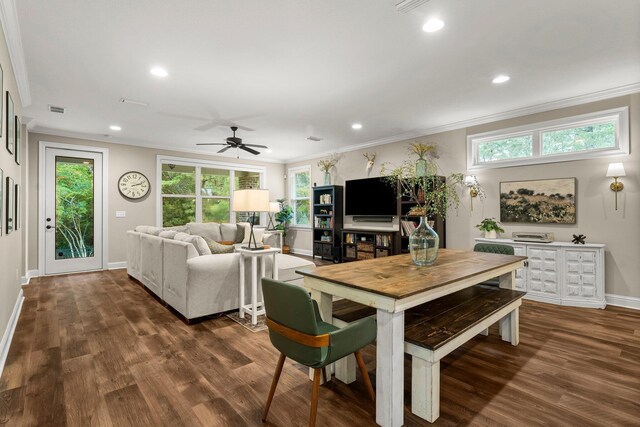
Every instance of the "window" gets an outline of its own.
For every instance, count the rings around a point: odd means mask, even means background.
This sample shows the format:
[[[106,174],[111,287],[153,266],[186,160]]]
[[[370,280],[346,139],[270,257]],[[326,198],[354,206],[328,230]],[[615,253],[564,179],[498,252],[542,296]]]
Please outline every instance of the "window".
[[[159,204],[161,210],[158,215],[158,222],[165,226],[183,225],[189,222],[243,222],[248,221],[248,215],[244,213],[232,213],[233,190],[249,188],[262,188],[264,170],[249,166],[220,164],[211,162],[192,161],[188,159],[166,158],[159,155],[158,159],[160,172],[159,188],[161,188]],[[261,224],[262,216],[256,216],[256,225]]]
[[[491,168],[574,160],[629,153],[628,107],[616,109],[530,125],[469,136],[467,139],[468,169]]]
[[[311,180],[311,169],[308,164],[307,166],[289,169],[288,173],[290,185],[289,193],[290,195],[290,204],[293,210],[293,218],[292,225],[306,227],[310,227],[310,200],[311,188],[310,184]]]

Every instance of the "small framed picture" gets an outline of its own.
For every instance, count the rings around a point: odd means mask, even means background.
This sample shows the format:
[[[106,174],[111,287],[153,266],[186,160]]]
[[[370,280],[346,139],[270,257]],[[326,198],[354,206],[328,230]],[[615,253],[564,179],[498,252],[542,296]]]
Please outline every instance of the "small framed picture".
[[[10,234],[14,229],[15,200],[15,184],[13,179],[7,176],[6,181],[6,192],[5,196],[6,202],[6,235]]]
[[[20,208],[21,202],[21,195],[20,186],[19,184],[15,184],[15,220],[14,218],[15,225],[14,229],[16,230],[20,228],[21,224],[21,206]]]
[[[9,92],[10,91],[6,91],[6,147],[10,154],[14,154],[15,146],[15,121],[14,108],[13,101]]]
[[[19,166],[21,163],[21,137],[22,133],[21,124],[20,118],[17,116],[15,116],[15,161]]]

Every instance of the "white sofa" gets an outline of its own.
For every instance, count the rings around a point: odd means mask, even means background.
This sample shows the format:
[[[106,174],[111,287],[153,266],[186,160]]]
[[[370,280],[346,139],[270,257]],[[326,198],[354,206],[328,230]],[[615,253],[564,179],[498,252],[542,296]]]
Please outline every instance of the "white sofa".
[[[236,224],[229,224],[206,223],[208,224],[188,224],[184,230],[192,232],[187,234],[179,230],[172,230],[149,226],[139,226],[133,231],[127,231],[127,273],[139,282],[187,319],[192,319],[212,314],[233,310],[239,308],[239,282],[240,254],[236,252],[225,254],[212,254],[203,239],[202,235],[235,242],[234,246],[247,245],[232,237]],[[301,268],[313,268],[314,264],[310,261],[288,255],[278,254],[278,271],[279,279],[291,283],[302,284],[302,277],[294,271]],[[279,247],[280,238],[278,234],[258,230],[257,241]],[[246,263],[245,270],[246,281],[245,286],[246,295],[250,295],[249,290],[251,273],[250,263]],[[272,271],[271,259],[267,258],[265,275],[270,276]]]

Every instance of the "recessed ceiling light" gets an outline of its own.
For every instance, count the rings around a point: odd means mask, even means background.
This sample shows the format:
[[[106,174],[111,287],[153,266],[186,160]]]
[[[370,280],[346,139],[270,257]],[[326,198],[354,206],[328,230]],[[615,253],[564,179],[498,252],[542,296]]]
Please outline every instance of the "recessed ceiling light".
[[[151,74],[158,77],[166,77],[169,75],[168,74],[167,70],[161,67],[152,67],[150,71]]]
[[[425,23],[423,27],[422,26],[423,31],[431,33],[431,32],[435,32],[441,30],[444,26],[444,22],[441,20],[437,18],[431,18]]]
[[[265,149],[265,153],[272,153],[273,152],[272,149]]]
[[[498,75],[491,81],[495,84],[498,84],[506,82],[510,80],[510,77],[506,75]]]
[[[351,127],[356,130],[362,129],[362,124],[358,123],[353,123]]]
[[[120,126],[116,125],[113,125],[109,126],[110,129],[114,131],[120,131],[122,128]]]

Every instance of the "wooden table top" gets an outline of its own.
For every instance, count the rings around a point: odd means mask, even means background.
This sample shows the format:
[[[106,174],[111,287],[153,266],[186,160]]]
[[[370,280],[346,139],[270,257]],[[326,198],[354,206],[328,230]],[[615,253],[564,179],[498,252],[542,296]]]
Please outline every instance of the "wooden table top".
[[[396,299],[401,299],[471,277],[507,266],[514,265],[514,269],[528,257],[446,249],[440,249],[436,262],[430,266],[419,267],[412,263],[410,254],[406,254],[317,267],[313,269],[303,269],[295,271],[304,276],[326,281],[379,294]]]

